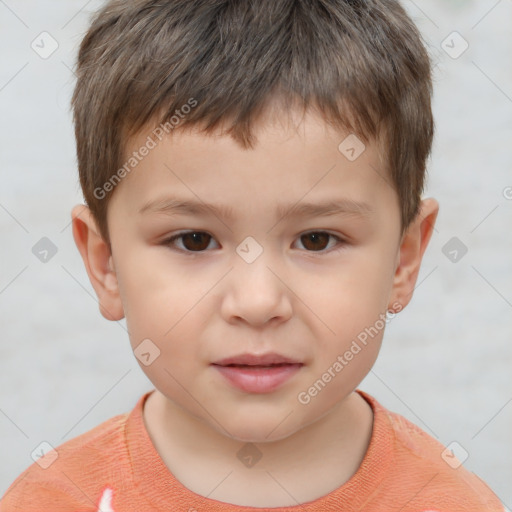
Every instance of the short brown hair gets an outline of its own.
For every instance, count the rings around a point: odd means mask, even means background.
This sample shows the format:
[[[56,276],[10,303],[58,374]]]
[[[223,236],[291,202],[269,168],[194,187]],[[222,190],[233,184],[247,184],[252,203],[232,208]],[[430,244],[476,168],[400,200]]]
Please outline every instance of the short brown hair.
[[[151,122],[167,124],[178,109],[194,98],[197,106],[180,119],[180,127],[201,125],[205,133],[212,133],[222,124],[229,123],[227,132],[244,148],[252,148],[254,141],[251,128],[266,106],[278,98],[286,111],[291,103],[316,108],[331,125],[355,134],[365,143],[374,138],[382,141],[386,154],[387,173],[398,195],[401,211],[402,233],[418,213],[424,182],[426,162],[431,149],[434,127],[431,106],[431,62],[418,29],[397,0],[110,0],[95,15],[79,49],[76,69],[77,81],[72,99],[80,181],[85,200],[94,215],[103,238],[110,244],[107,222],[107,205],[113,190],[101,197],[96,193],[121,167],[128,139]]]

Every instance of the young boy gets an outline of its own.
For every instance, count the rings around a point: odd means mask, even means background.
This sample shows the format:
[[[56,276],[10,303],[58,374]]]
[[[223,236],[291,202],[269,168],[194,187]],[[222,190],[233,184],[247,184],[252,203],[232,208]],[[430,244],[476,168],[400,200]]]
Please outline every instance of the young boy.
[[[141,396],[134,408],[47,452],[12,484],[2,500],[1,511],[98,511],[109,512],[274,510],[279,511],[501,511],[505,509],[489,488],[434,439],[404,418],[383,408],[376,399],[357,388],[377,359],[386,323],[409,303],[438,212],[435,199],[420,199],[433,135],[430,62],[417,29],[396,0],[286,0],[110,0],[96,16],[81,44],[73,99],[80,180],[87,206],[77,205],[72,212],[74,238],[99,301],[101,314],[112,321],[126,318],[131,346],[142,368],[156,389]]]

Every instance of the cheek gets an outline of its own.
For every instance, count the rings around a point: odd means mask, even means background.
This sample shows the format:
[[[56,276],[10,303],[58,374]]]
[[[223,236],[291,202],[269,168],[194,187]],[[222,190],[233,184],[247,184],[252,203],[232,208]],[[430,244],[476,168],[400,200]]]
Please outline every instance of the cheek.
[[[318,281],[313,293],[309,295],[308,307],[315,313],[314,320],[314,336],[317,341],[316,360],[313,370],[314,374],[320,377],[329,369],[338,377],[331,380],[338,383],[331,386],[327,395],[331,393],[336,396],[336,389],[339,385],[351,387],[352,382],[359,381],[367,374],[377,358],[386,324],[385,314],[388,302],[392,272],[390,258],[359,254],[358,258],[345,267],[341,267],[338,273],[333,272],[331,277]],[[333,367],[337,360],[338,356],[342,356],[342,362]]]
[[[199,324],[191,307],[197,300],[188,304],[180,295],[181,301],[164,294],[161,301],[155,294],[147,295],[139,294],[132,304],[134,314],[127,323],[129,330],[130,343],[141,368],[157,389],[180,403],[186,403],[190,398],[186,390],[190,388],[191,378],[196,376],[203,365],[204,356],[201,346],[201,334]],[[154,359],[148,365],[144,364],[143,354],[149,352]],[[199,303],[196,308],[201,308]]]
[[[374,249],[361,254],[357,261],[354,265],[349,277],[349,281],[347,285],[351,290],[351,294],[354,299],[354,307],[359,311],[366,313],[365,320],[374,321],[376,316],[387,309],[388,300],[392,285],[394,270],[394,256],[390,247],[383,244],[378,245],[376,244]]]
[[[153,300],[153,295],[145,301],[141,293],[132,304],[134,315],[127,322],[131,346],[142,370],[155,386],[168,396],[172,396],[178,401],[186,401],[188,396],[184,389],[190,388],[191,382],[209,363],[204,344],[203,328],[200,321],[202,304],[198,299],[187,301],[181,296],[173,298],[166,295],[165,301]],[[149,365],[145,365],[141,354],[149,351],[156,354],[155,359]]]
[[[212,285],[196,279],[177,270],[160,265],[148,253],[132,251],[130,257],[124,259],[118,267],[118,283],[129,332],[132,339],[132,345],[137,344],[144,338],[165,340],[173,336],[175,331],[191,316],[195,313],[194,309],[199,305],[201,297],[205,295]]]
[[[371,255],[360,254],[351,261],[347,261],[336,269],[331,269],[329,273],[323,276],[316,276],[314,286],[305,278],[306,287],[301,293],[304,301],[317,317],[322,320],[325,328],[325,333],[332,336],[355,334],[361,329],[374,322],[380,314],[386,311],[392,280],[392,269],[387,257],[377,258]]]

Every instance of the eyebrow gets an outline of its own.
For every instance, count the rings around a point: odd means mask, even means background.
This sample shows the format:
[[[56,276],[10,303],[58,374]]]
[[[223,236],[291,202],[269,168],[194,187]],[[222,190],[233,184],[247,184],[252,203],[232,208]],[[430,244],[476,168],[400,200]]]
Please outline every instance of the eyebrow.
[[[294,217],[310,217],[340,215],[368,216],[375,212],[368,203],[355,201],[347,198],[339,198],[318,203],[314,203],[298,201],[297,203],[287,205],[280,203],[277,204],[276,213],[277,218],[283,218],[287,216]],[[235,217],[233,209],[224,205],[210,204],[199,201],[172,197],[168,197],[147,202],[139,210],[139,214],[150,213],[160,213],[170,215],[188,214],[205,216],[213,213],[217,216],[225,220],[231,220]]]

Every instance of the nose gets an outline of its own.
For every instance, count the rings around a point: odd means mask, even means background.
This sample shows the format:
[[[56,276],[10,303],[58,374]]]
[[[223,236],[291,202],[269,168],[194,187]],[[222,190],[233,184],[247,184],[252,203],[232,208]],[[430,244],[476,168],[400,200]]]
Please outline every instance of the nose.
[[[224,284],[224,291],[221,310],[223,316],[227,322],[231,323],[244,321],[254,327],[262,327],[270,322],[277,323],[286,322],[292,315],[292,292],[286,282],[286,278],[281,276],[264,252],[254,262],[248,263],[240,258],[235,262],[233,270],[229,273]]]

